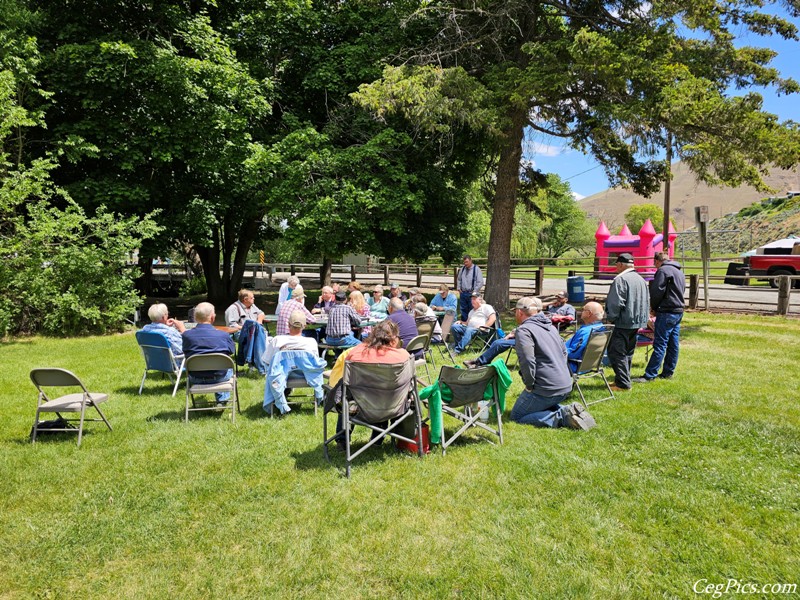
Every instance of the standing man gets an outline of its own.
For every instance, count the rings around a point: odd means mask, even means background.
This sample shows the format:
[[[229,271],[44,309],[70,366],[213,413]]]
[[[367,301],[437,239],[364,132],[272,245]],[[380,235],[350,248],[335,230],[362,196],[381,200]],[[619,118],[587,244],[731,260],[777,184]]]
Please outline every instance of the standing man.
[[[511,412],[511,420],[523,424],[529,424],[541,427],[569,427],[575,429],[589,430],[596,425],[592,416],[578,402],[567,405],[558,404],[572,392],[573,382],[567,366],[566,349],[557,331],[547,316],[541,313],[542,304],[538,298],[524,297],[516,303],[515,316],[518,326],[516,330],[516,348],[519,359],[519,371],[526,390],[520,394]]]
[[[657,252],[654,258],[657,270],[649,286],[651,307],[656,313],[652,352],[643,377],[634,379],[635,382],[649,382],[656,378],[670,379],[673,375],[678,361],[680,325],[684,311],[685,277],[678,262],[670,260],[667,253]],[[663,368],[660,375],[658,373],[663,361]]]
[[[187,359],[196,354],[203,354],[220,353],[232,356],[235,352],[234,342],[229,334],[216,329],[213,325],[216,317],[214,306],[207,302],[201,302],[195,309],[194,317],[198,325],[194,328],[186,330],[183,334],[183,349]],[[227,370],[194,372],[189,375],[190,383],[208,384],[226,382],[233,376],[233,369]],[[215,397],[218,405],[224,406],[230,398],[230,392],[216,392]]]
[[[474,264],[470,255],[464,255],[463,260],[463,265],[458,273],[457,280],[457,290],[460,299],[461,321],[466,321],[472,306],[471,298],[473,293],[479,293],[484,284],[484,279],[480,267]]]
[[[647,325],[649,310],[649,295],[646,281],[635,271],[633,255],[621,252],[616,261],[616,276],[611,285],[606,304],[607,320],[615,325],[608,348],[608,357],[615,374],[615,381],[611,388],[615,391],[626,391],[631,389],[630,369],[636,345],[637,330]]]

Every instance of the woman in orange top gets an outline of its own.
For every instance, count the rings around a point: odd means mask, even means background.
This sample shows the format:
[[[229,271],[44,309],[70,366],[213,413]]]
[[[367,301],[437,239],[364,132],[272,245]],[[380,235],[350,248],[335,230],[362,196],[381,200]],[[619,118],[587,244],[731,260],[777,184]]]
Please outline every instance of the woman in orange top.
[[[397,325],[393,321],[385,320],[372,328],[370,335],[365,342],[352,348],[338,359],[328,383],[333,387],[339,382],[343,373],[345,360],[355,362],[375,364],[392,364],[403,363],[409,360],[410,355],[402,346]],[[338,415],[336,428],[337,432],[341,432],[343,428],[343,419],[341,413]],[[344,447],[344,436],[336,439],[337,446]],[[375,423],[379,426],[386,427],[386,423]],[[373,438],[379,434],[373,430]]]

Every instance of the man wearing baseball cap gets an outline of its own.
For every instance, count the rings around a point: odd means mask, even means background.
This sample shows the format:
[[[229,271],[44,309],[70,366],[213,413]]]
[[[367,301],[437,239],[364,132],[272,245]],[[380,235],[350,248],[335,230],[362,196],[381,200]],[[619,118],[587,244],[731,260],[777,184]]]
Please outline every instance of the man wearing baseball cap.
[[[541,312],[542,304],[538,298],[524,297],[516,303],[515,316],[518,325],[516,332],[516,349],[519,360],[519,372],[525,388],[516,401],[511,413],[511,420],[523,424],[529,424],[541,427],[569,427],[575,429],[589,430],[596,425],[593,418],[580,403],[560,404],[572,392],[573,382],[567,364],[567,352],[563,341],[548,317]]]
[[[634,257],[628,253],[621,253],[616,260],[616,276],[612,282],[606,302],[606,313],[608,321],[615,325],[608,348],[608,357],[615,374],[615,382],[610,388],[615,391],[626,391],[631,389],[630,369],[636,345],[636,337],[638,329],[646,327],[649,315],[649,294],[647,284],[634,268]]]
[[[282,304],[279,314],[276,326],[276,335],[289,335],[289,319],[291,314],[295,311],[299,311],[303,313],[308,323],[316,323],[316,317],[304,306],[305,295],[302,287],[298,286],[292,290],[290,299]]]

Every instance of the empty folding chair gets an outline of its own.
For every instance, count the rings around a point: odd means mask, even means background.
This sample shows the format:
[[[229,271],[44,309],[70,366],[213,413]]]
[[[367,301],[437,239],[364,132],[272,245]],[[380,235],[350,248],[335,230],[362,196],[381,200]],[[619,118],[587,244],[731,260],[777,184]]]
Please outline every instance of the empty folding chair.
[[[179,360],[175,358],[166,336],[158,332],[137,331],[136,338],[145,362],[145,367],[138,394],[141,395],[148,371],[156,371],[168,374],[172,378],[176,378],[172,393],[173,398],[175,396],[179,385],[181,375],[183,371],[184,357]]]
[[[418,334],[426,337],[425,347],[423,351],[426,361],[429,361],[434,368],[436,366],[431,345],[436,326],[439,322],[433,317],[424,317],[416,319],[416,322]]]
[[[195,411],[227,409],[232,408],[231,418],[234,423],[236,412],[240,410],[238,391],[236,366],[232,356],[220,353],[193,355],[186,360],[185,367],[187,372],[185,418],[185,422],[188,422],[189,412]],[[218,371],[227,371],[230,368],[233,372],[231,379],[218,383],[193,383],[188,379],[193,372]],[[221,407],[214,404],[206,404],[198,406],[194,397],[198,395],[216,394],[220,392],[231,392],[231,399],[226,405]]]
[[[608,347],[614,327],[613,325],[604,325],[603,328],[598,328],[591,331],[583,356],[577,367],[577,371],[572,374],[574,386],[578,391],[582,401],[585,406],[606,400],[616,398],[603,371],[603,359]],[[581,380],[600,376],[609,392],[609,396],[587,403],[580,385]]]
[[[415,362],[413,358],[404,363],[392,364],[377,364],[346,361],[341,385],[340,402],[335,402],[336,388],[327,395],[323,417],[323,446],[326,459],[330,461],[328,445],[338,439],[339,432],[328,438],[327,421],[327,412],[341,413],[343,426],[341,433],[345,445],[346,476],[350,476],[352,460],[377,443],[381,443],[386,435],[417,445],[419,457],[423,454],[422,444],[399,433],[397,427],[412,419],[416,432],[421,432],[421,422],[420,403],[416,389]],[[351,441],[351,428],[354,424],[366,427],[374,432],[372,439],[353,453]]]
[[[66,424],[78,421],[79,425],[77,430],[71,427],[57,428],[46,428],[50,432],[57,431],[78,432],[78,447],[81,443],[84,423],[88,421],[103,421],[111,431],[112,427],[100,409],[99,404],[108,400],[108,395],[104,393],[89,392],[79,378],[68,370],[57,368],[37,368],[30,372],[31,380],[38,390],[38,395],[36,415],[31,437],[35,443],[42,422],[38,419],[41,413],[54,413]],[[45,391],[45,387],[62,388],[80,388],[81,392],[71,393],[54,398],[50,398]],[[99,414],[100,418],[85,418],[86,407],[93,408]],[[80,419],[65,419],[61,413],[80,413]]]
[[[445,454],[447,448],[468,429],[477,427],[498,436],[499,442],[503,443],[502,422],[502,411],[500,405],[498,387],[498,374],[493,364],[470,369],[462,369],[446,366],[441,367],[438,381],[440,388],[448,387],[452,396],[449,402],[442,402],[442,414],[450,416],[458,420],[461,427],[448,439],[444,431],[444,419],[442,419],[441,439],[442,453]],[[481,410],[490,411],[494,408],[497,418],[497,429],[492,428],[488,423],[482,422]],[[486,405],[480,410],[473,409],[479,402],[484,401],[487,387],[491,388],[491,397]]]
[[[409,341],[405,348],[414,359],[415,363],[415,368],[424,367],[426,372],[425,386],[430,383],[430,375],[426,358],[425,351],[426,347],[430,340],[426,335],[419,335]],[[422,353],[419,359],[414,355],[418,352]]]
[[[432,345],[439,348],[440,353],[443,358],[448,357],[454,367],[456,362],[451,349],[447,343],[451,328],[455,320],[455,315],[451,312],[447,312],[445,315],[441,324],[442,336],[442,342],[432,342]]]

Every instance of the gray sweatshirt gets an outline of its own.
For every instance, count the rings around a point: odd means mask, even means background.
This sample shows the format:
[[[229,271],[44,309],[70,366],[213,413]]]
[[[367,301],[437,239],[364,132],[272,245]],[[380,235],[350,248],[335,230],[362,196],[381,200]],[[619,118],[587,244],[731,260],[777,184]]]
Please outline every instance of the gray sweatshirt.
[[[649,296],[648,285],[640,275],[633,269],[628,269],[617,275],[611,285],[606,302],[606,319],[620,329],[637,329],[646,327],[649,316]]]
[[[531,389],[537,394],[546,397],[562,395],[570,392],[573,384],[567,365],[567,352],[563,341],[547,316],[542,313],[537,313],[523,322],[516,330],[516,350],[519,360],[519,371],[526,388]]]

